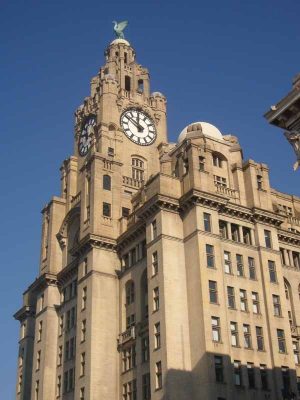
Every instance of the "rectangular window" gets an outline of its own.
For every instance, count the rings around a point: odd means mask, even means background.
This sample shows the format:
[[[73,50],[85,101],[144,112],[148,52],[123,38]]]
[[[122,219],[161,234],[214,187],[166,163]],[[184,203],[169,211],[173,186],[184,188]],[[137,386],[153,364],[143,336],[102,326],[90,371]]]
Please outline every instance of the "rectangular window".
[[[126,329],[130,329],[131,327],[135,326],[135,314],[132,314],[126,317]]]
[[[35,400],[39,400],[39,381],[38,379],[35,383]]]
[[[84,376],[85,375],[85,371],[86,359],[85,352],[83,352],[82,354],[81,352],[80,363],[80,376]]]
[[[213,166],[215,166],[221,168],[222,168],[222,161],[219,155],[213,154]]]
[[[252,257],[248,257],[248,262],[249,274],[249,278],[255,280],[256,278],[256,272],[254,259]]]
[[[247,295],[246,290],[240,289],[240,304],[241,310],[247,312],[248,310]]]
[[[128,218],[130,213],[130,209],[125,207],[122,207],[122,217],[127,218]]]
[[[103,202],[103,216],[107,217],[111,217],[111,204],[109,203]]]
[[[85,400],[85,388],[83,387],[81,388],[80,389],[80,400]]]
[[[71,311],[70,326],[71,328],[75,326],[76,324],[76,308],[74,307],[72,307]]]
[[[213,268],[215,267],[214,254],[214,246],[207,244],[206,245],[206,251],[207,267],[209,268]]]
[[[236,360],[235,360],[234,363],[234,384],[237,386],[241,386],[242,384],[241,364],[241,362]]]
[[[225,273],[230,274],[232,274],[231,261],[231,256],[230,252],[226,251],[224,251],[224,269]]]
[[[289,368],[287,367],[282,367],[282,373],[283,391],[283,398],[287,399],[290,398],[290,390],[291,392],[290,383],[290,379]]]
[[[204,225],[204,230],[207,232],[211,232],[211,215],[208,213],[203,213]]]
[[[69,356],[70,352],[69,349],[70,351],[69,342],[70,344],[69,340],[65,342],[64,350],[65,354],[65,361],[69,360],[70,356],[70,354]]]
[[[212,335],[212,340],[215,342],[221,342],[220,325],[220,318],[218,317],[211,317]]]
[[[214,356],[215,375],[216,381],[216,382],[223,383],[224,381],[223,361],[223,357],[221,356]]]
[[[152,239],[155,239],[157,236],[157,225],[156,220],[153,220],[151,225],[152,235]]]
[[[42,337],[43,323],[43,321],[40,321],[38,327],[38,342],[41,341]]]
[[[267,248],[271,248],[272,247],[271,236],[271,232],[268,230],[264,230],[265,245]]]
[[[234,347],[238,347],[239,345],[238,329],[237,324],[236,322],[230,322],[231,341],[231,345]]]
[[[278,344],[279,352],[282,353],[286,353],[286,348],[285,335],[284,330],[281,329],[277,329],[277,334]]]
[[[227,222],[222,220],[219,220],[219,231],[221,238],[226,239],[228,239],[228,233]]]
[[[283,248],[279,248],[280,251],[281,261],[283,265],[287,265],[285,258],[285,249]]]
[[[84,310],[86,308],[87,298],[87,287],[84,287],[82,290],[82,305],[81,309]]]
[[[239,254],[236,254],[237,271],[237,275],[240,276],[244,276],[244,271],[243,260],[243,256]]]
[[[264,344],[263,329],[262,327],[256,326],[256,332],[257,346],[257,350],[262,351],[264,351]]]
[[[217,283],[218,282],[209,280],[209,295],[210,303],[218,304],[218,298]]]
[[[142,400],[150,400],[151,398],[151,388],[150,377],[150,373],[147,373],[142,376]]]
[[[252,298],[252,309],[254,314],[260,314],[260,307],[259,294],[256,292],[252,292],[251,296]]]
[[[277,276],[275,262],[270,260],[268,260],[268,265],[270,280],[270,282],[275,283],[277,283]]]
[[[152,276],[157,275],[158,271],[158,255],[156,250],[152,255]]]
[[[249,362],[247,364],[248,380],[249,388],[255,388],[255,381],[254,364]]]
[[[236,242],[240,242],[239,226],[235,224],[231,224],[231,230],[232,240]]]
[[[146,362],[149,361],[149,338],[147,335],[146,337],[142,337],[141,341],[142,347],[142,362]]]
[[[67,330],[69,330],[71,326],[71,312],[69,309],[66,314],[67,315],[66,322],[66,326]]]
[[[272,295],[273,302],[274,314],[277,317],[281,317],[282,313],[281,314],[281,309],[280,296],[276,295]]]
[[[154,347],[155,349],[159,349],[161,345],[160,327],[160,322],[159,322],[154,325]]]
[[[299,345],[299,342],[297,341],[293,341],[293,348],[294,358],[295,364],[299,365],[300,363]]]
[[[88,270],[88,262],[87,258],[85,258],[83,264],[83,276],[85,276],[87,274]]]
[[[40,369],[41,357],[41,350],[37,351],[36,366],[36,370],[39,370]]]
[[[266,365],[262,364],[260,364],[260,372],[261,386],[262,390],[267,390],[269,389],[268,384],[267,368]]]
[[[153,310],[155,311],[159,310],[159,287],[157,287],[153,289]]]
[[[257,188],[258,190],[262,190],[263,186],[263,180],[261,175],[257,175]]]
[[[235,309],[235,295],[234,288],[232,287],[227,286],[227,294],[228,304],[228,308]]]
[[[248,349],[251,349],[252,347],[252,343],[251,334],[250,325],[246,324],[243,324],[243,328],[244,342],[244,347]]]
[[[204,172],[205,170],[205,157],[201,156],[199,156],[199,171]]]
[[[56,397],[60,397],[61,395],[61,376],[60,374],[57,378],[57,382],[56,393]]]
[[[161,361],[157,362],[156,365],[155,371],[156,377],[156,389],[161,389],[162,387],[162,368]]]
[[[298,269],[300,269],[300,254],[298,252],[292,251],[293,266]]]
[[[215,186],[227,187],[227,183],[226,178],[225,178],[218,176],[214,175],[214,182]]]
[[[250,245],[252,245],[251,233],[251,229],[247,227],[243,227],[242,229],[243,235],[243,243]]]
[[[62,355],[63,351],[62,349],[62,345],[60,345],[58,349],[58,358],[57,365],[60,366],[62,365]]]
[[[20,393],[22,389],[23,381],[23,376],[24,375],[20,374],[18,380],[18,386],[17,393]]]
[[[82,319],[81,326],[81,342],[84,342],[86,339],[86,319],[84,319],[83,321]]]

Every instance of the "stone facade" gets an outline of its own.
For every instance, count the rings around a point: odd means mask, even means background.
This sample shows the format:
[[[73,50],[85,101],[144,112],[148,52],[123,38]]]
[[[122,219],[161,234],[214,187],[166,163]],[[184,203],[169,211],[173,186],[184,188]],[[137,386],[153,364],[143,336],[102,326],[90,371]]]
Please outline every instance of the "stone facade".
[[[160,92],[150,93],[149,71],[136,62],[134,50],[126,40],[118,39],[110,44],[105,52],[106,62],[91,82],[91,93],[75,113],[74,155],[63,162],[61,169],[61,196],[52,198],[43,211],[41,255],[39,276],[24,293],[23,306],[14,316],[21,322],[20,334],[16,400],[150,400],[169,399],[174,400],[271,399],[298,398],[297,382],[300,378],[300,198],[279,192],[270,187],[268,165],[244,159],[237,137],[221,134],[216,127],[204,122],[192,123],[182,131],[177,144],[167,142],[166,99]],[[126,110],[132,112],[128,123],[122,126],[120,118]],[[148,145],[145,133],[148,129],[155,141]],[[147,115],[151,123],[148,128],[140,118]],[[136,133],[125,134],[127,127]]]

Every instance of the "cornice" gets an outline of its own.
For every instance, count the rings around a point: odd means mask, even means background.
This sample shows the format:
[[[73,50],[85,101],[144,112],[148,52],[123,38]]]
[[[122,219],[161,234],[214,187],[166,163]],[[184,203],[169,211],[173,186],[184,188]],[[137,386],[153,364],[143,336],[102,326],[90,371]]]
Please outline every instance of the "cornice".
[[[146,225],[144,221],[140,220],[138,220],[138,221],[130,226],[117,240],[117,251],[122,251],[128,244],[132,243],[135,239],[139,237],[143,234],[145,233]]]
[[[276,213],[254,207],[253,209],[252,207],[253,218],[255,222],[259,222],[266,223],[266,224],[278,227],[285,221],[284,217]]]
[[[44,273],[44,274],[38,277],[29,287],[26,292],[30,291],[32,293],[39,292],[46,288],[48,286],[57,286],[57,276],[56,274]]]
[[[74,260],[65,267],[58,273],[57,278],[59,286],[62,286],[68,281],[72,278],[77,275],[78,265],[78,260]]]
[[[72,255],[77,257],[82,255],[92,248],[99,248],[111,251],[116,251],[116,249],[117,243],[115,239],[113,239],[103,236],[92,234],[87,234],[79,243],[77,246],[72,249]]]
[[[300,235],[292,232],[280,229],[278,229],[278,240],[281,242],[290,244],[300,246]]]
[[[179,204],[179,200],[175,198],[169,196],[158,194],[157,194],[145,202],[140,208],[136,210],[136,216],[141,219],[145,220],[152,216],[153,215],[158,211],[163,209],[169,211],[178,213],[180,209]]]
[[[29,317],[33,317],[35,315],[35,311],[34,307],[30,306],[24,306],[20,308],[13,316],[15,319],[21,322]]]

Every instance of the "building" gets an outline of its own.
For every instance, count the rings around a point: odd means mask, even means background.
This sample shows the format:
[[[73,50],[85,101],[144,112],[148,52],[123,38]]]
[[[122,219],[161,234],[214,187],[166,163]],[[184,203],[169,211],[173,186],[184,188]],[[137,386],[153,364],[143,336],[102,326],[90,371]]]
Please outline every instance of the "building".
[[[300,164],[300,74],[298,74],[293,80],[292,90],[282,99],[275,105],[271,107],[269,111],[265,113],[265,117],[268,121],[270,123],[278,127],[285,129],[285,135],[287,139],[292,146],[296,154],[297,160],[294,165],[294,171],[298,168]]]
[[[105,64],[91,82],[91,93],[75,113],[74,155],[63,162],[61,169],[61,196],[52,198],[43,211],[41,254],[39,275],[24,293],[22,308],[14,315],[20,322],[20,334],[16,400],[157,400],[161,399],[180,400],[284,399],[299,398],[300,362],[300,198],[282,193],[270,187],[268,165],[244,159],[237,137],[222,134],[217,128],[206,122],[192,123],[181,131],[177,144],[167,141],[166,98],[159,92],[151,92],[148,70],[136,62],[134,48],[124,39],[115,39],[105,51]]]

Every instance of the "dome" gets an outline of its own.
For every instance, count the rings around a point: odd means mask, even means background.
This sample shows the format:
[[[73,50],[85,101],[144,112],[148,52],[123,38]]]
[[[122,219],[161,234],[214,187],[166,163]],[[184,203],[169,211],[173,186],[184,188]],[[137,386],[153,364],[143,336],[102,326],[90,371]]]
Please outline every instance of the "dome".
[[[117,39],[116,39],[111,42],[110,45],[119,44],[123,44],[129,46],[130,46],[130,44],[127,40],[123,39],[119,39],[121,38]]]
[[[194,123],[187,125],[181,132],[178,138],[179,143],[183,141],[186,137],[189,132],[196,131],[201,130],[203,135],[220,140],[223,140],[223,137],[221,133],[218,128],[211,124],[206,122],[194,122]]]
[[[154,97],[161,96],[159,97],[164,97],[164,96],[161,92],[155,91],[157,92],[154,92],[150,95]]]

